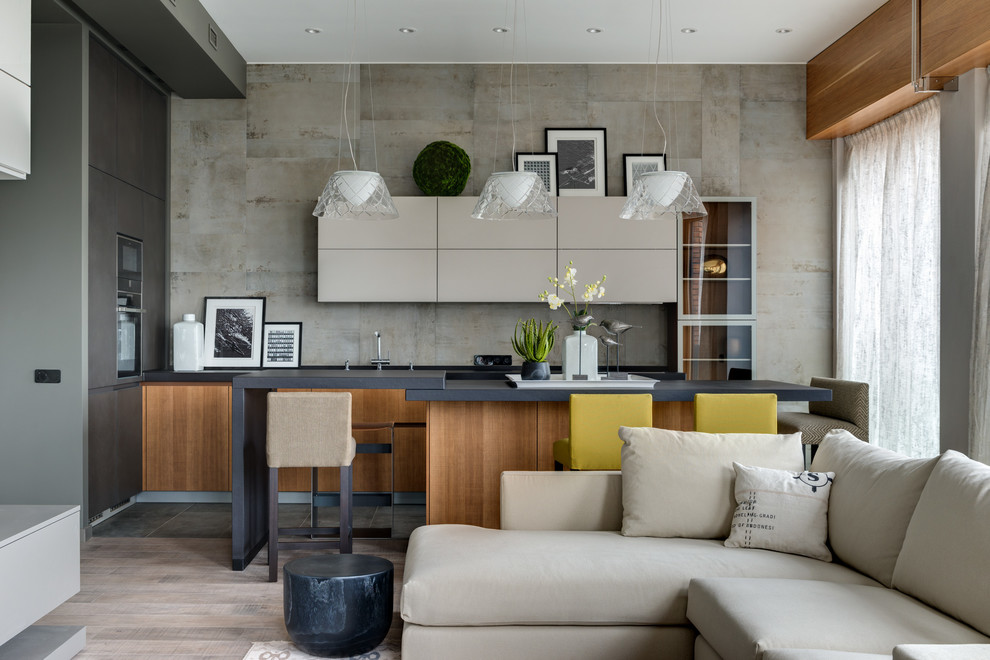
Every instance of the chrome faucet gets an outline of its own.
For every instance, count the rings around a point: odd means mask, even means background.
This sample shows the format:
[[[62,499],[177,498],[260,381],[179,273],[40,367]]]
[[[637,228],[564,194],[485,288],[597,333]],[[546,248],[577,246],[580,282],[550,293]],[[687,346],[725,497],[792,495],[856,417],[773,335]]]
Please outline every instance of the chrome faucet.
[[[381,333],[376,330],[374,334],[377,341],[377,357],[371,360],[371,364],[376,365],[378,370],[381,370],[383,365],[390,365],[390,350],[385,358],[382,357],[381,340]]]

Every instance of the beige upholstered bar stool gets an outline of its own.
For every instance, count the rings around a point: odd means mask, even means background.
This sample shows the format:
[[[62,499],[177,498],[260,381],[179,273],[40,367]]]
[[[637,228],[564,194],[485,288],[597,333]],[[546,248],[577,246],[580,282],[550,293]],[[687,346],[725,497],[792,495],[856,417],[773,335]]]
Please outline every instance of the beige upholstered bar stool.
[[[269,564],[269,581],[277,581],[278,549],[303,548],[339,548],[341,553],[352,553],[352,462],[356,452],[356,442],[352,436],[351,415],[351,394],[347,392],[270,392],[268,396],[267,441],[267,460],[269,467],[269,528],[268,532]],[[312,467],[312,478],[315,484],[318,467],[338,467],[340,471],[340,526],[334,527],[278,528],[278,467]],[[309,537],[308,541],[280,542],[279,535]]]

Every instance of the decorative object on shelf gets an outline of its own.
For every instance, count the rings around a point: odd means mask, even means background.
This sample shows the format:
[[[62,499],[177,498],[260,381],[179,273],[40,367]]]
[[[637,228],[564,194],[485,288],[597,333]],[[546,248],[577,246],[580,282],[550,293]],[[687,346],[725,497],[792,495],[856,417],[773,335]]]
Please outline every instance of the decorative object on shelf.
[[[520,319],[517,323],[514,334],[511,340],[513,350],[524,360],[521,375],[524,380],[547,380],[550,376],[549,364],[546,360],[555,343],[556,331],[558,327],[553,321],[542,322],[535,319],[529,319],[524,321]]]
[[[539,295],[540,300],[548,303],[552,311],[563,307],[571,321],[574,333],[565,337],[562,361],[562,371],[565,379],[583,379],[598,380],[598,341],[585,333],[587,329],[594,322],[590,311],[592,299],[603,298],[605,294],[604,282],[607,276],[603,274],[598,281],[585,285],[581,298],[584,306],[579,308],[577,290],[576,269],[570,260],[562,282],[556,275],[547,278],[554,288],[553,294],[546,290]],[[566,302],[556,293],[561,290],[571,295],[573,311],[569,309]]]
[[[548,193],[552,198],[558,195],[557,174],[557,153],[516,153],[516,171],[523,172],[534,172],[541,178]]]
[[[664,154],[623,154],[624,188],[627,197],[632,195],[635,181],[643,174],[666,171]]]
[[[183,314],[182,321],[173,325],[173,370],[184,372],[202,371],[204,367],[204,348],[205,334],[204,325],[196,321],[196,314]]]
[[[535,218],[556,217],[556,212],[543,181],[535,171],[497,171],[498,135],[498,119],[496,119],[496,138],[493,157],[493,172],[487,180],[471,216],[476,219],[485,220],[496,220],[522,218]],[[512,34],[512,57],[509,69],[508,84],[508,101],[510,109],[510,124],[512,128],[512,143],[510,159],[515,152],[515,90],[514,81],[517,26],[519,0],[514,0]],[[500,117],[501,99],[501,82],[496,117]],[[522,24],[525,31],[525,9]]]
[[[300,366],[302,322],[279,322],[277,323],[265,323],[263,330],[263,345],[262,368],[296,368]]]
[[[261,337],[264,318],[265,297],[240,298],[230,297],[206,297],[205,302],[205,324],[206,348],[204,356],[205,367],[258,368],[261,363]]]
[[[618,347],[622,345],[607,334],[603,334],[598,337],[600,343],[604,346],[605,350],[606,363],[605,378],[607,380],[613,377],[610,371],[610,359],[609,361],[610,350],[613,346],[616,347],[616,369],[618,369]]]
[[[546,151],[557,153],[558,177],[558,195],[563,196],[607,196],[606,163],[606,129],[602,128],[574,129],[546,128]]]
[[[612,319],[606,319],[599,324],[607,334],[617,338],[614,342],[606,336],[601,337],[602,344],[606,345],[606,373],[608,373],[608,346],[612,344],[616,345],[616,377],[620,377],[619,366],[619,351],[618,347],[621,345],[618,340],[621,339],[621,335],[630,329],[642,327],[629,324],[623,321]]]
[[[727,262],[724,256],[712,254],[706,257],[702,269],[705,277],[717,278],[726,276],[727,272]]]
[[[415,160],[413,167],[413,178],[420,190],[427,196],[458,196],[463,192],[471,172],[471,161],[469,156],[459,145],[446,141],[434,141],[424,147]]]
[[[377,152],[374,130],[374,114],[373,83],[370,63],[368,69],[371,115],[372,142],[374,154],[375,171],[358,170],[352,143],[347,115],[348,101],[352,76],[357,80],[358,72],[354,70],[353,55],[357,37],[358,0],[352,0],[353,16],[349,59],[343,82],[343,97],[341,107],[341,134],[345,134],[354,170],[340,170],[341,154],[338,148],[337,171],[331,175],[312,214],[317,217],[352,219],[395,219],[398,214],[384,180],[378,171]]]
[[[658,219],[665,214],[674,213],[686,218],[707,216],[707,212],[690,177],[686,172],[670,171],[645,172],[634,180],[631,192],[627,192],[628,198],[619,216],[623,219],[649,220]],[[662,136],[662,152],[667,153],[667,134],[660,120],[657,108],[657,92],[660,60],[666,28],[667,61],[673,61],[669,14],[669,0],[659,0],[658,39],[654,72],[652,107],[654,116]],[[670,83],[668,78],[666,98],[670,98]],[[676,129],[676,113],[674,113],[674,123]],[[668,20],[665,25],[665,14]]]

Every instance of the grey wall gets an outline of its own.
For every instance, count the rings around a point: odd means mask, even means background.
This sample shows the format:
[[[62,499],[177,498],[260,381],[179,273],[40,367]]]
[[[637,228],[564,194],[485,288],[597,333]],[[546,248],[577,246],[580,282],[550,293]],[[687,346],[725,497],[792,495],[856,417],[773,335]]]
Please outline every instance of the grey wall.
[[[941,203],[940,364],[940,428],[941,450],[951,449],[964,453],[969,453],[970,375],[975,285],[973,276],[976,266],[975,252],[980,209],[978,205],[979,194],[984,183],[979,158],[982,138],[987,88],[987,74],[981,67],[960,76],[959,92],[943,93],[940,98]]]
[[[481,351],[510,353],[508,338],[517,317],[546,314],[544,305],[324,304],[316,303],[316,223],[310,212],[328,177],[338,166],[343,65],[249,65],[246,100],[172,100],[171,322],[187,311],[203,312],[203,296],[268,296],[268,319],[303,321],[303,363],[368,362],[374,349],[373,330],[381,330],[394,362],[459,364]],[[832,188],[830,143],[805,141],[804,66],[677,65],[662,68],[660,114],[668,133],[668,167],[689,171],[703,195],[758,197],[758,376],[804,383],[812,376],[832,372]],[[516,151],[543,151],[545,127],[605,127],[608,135],[608,193],[622,194],[622,153],[661,152],[660,134],[647,101],[652,91],[653,66],[531,65],[518,75],[530,84],[517,95],[533,104],[498,105],[499,65],[449,65],[382,65],[362,68],[360,94],[353,93],[362,121],[349,123],[360,168],[378,167],[394,195],[419,195],[411,176],[412,162],[424,145],[439,138],[456,142],[473,157],[473,175],[464,194],[477,195],[492,168],[498,131],[497,170],[510,169],[511,117],[515,111]],[[665,364],[667,307],[626,306],[608,313],[645,327],[627,334],[630,363]],[[544,282],[534,282],[534,292],[544,289]]]
[[[80,26],[48,25],[34,27],[32,38],[32,172],[25,181],[0,181],[0,305],[0,336],[4,342],[0,355],[0,494],[0,503],[82,504],[84,500],[84,446],[87,342],[86,321],[87,264],[86,207],[85,101],[87,32]],[[61,369],[61,384],[34,384],[32,371],[37,368]]]

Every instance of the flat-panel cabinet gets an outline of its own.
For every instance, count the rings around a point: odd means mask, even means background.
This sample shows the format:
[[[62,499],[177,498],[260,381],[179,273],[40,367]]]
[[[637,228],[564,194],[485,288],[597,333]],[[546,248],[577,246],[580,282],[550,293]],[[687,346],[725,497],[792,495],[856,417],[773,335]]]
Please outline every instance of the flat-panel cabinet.
[[[439,197],[438,202],[438,233],[437,246],[440,250],[449,249],[469,250],[474,249],[497,250],[501,249],[534,250],[554,250],[557,246],[557,221],[554,217],[538,218],[523,218],[499,220],[480,220],[470,217],[479,197]]]
[[[492,250],[438,250],[438,302],[538,302],[538,294],[548,286],[547,277],[554,274],[556,250],[522,250],[514,249]]]
[[[30,171],[30,162],[31,46],[31,0],[5,0],[0,5],[0,179],[23,179]]]
[[[577,278],[579,285],[589,284],[601,278],[603,274],[607,276],[605,283],[606,295],[602,301],[612,303],[645,304],[673,302],[677,299],[676,250],[623,250],[563,249],[558,252],[557,276],[561,277],[571,261],[578,270]],[[583,290],[575,292],[580,296]]]
[[[91,517],[127,500],[142,491],[142,442],[141,419],[142,415],[141,390],[137,383],[123,388],[93,391],[89,392],[88,413],[88,516]]]
[[[231,487],[231,385],[227,383],[205,383],[153,384],[145,383],[142,388],[144,407],[143,421],[144,443],[143,485],[146,491],[229,491]]]
[[[558,201],[558,248],[563,249],[654,249],[677,250],[677,221],[673,214],[665,215],[656,220],[626,220],[618,218],[627,197],[560,197]]]
[[[370,249],[320,249],[318,253],[318,302],[431,302],[436,300],[437,282],[436,250]]]
[[[318,249],[418,249],[435,250],[437,243],[437,197],[393,197],[393,202],[399,214],[399,218],[374,220],[360,219],[346,219],[322,217],[318,219]]]

